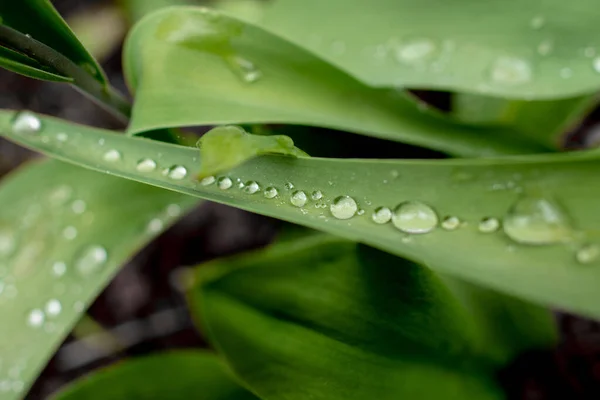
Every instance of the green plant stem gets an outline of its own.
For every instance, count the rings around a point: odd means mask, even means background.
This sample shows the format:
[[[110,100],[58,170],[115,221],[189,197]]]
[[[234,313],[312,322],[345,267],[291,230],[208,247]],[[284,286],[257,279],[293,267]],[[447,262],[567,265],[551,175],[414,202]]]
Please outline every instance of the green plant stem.
[[[30,57],[35,59],[45,65],[52,67],[56,72],[74,79],[73,85],[83,93],[124,122],[128,121],[131,114],[131,104],[127,99],[110,85],[104,85],[87,72],[83,67],[76,64],[60,53],[50,47],[7,26],[0,25],[0,44],[19,51]]]

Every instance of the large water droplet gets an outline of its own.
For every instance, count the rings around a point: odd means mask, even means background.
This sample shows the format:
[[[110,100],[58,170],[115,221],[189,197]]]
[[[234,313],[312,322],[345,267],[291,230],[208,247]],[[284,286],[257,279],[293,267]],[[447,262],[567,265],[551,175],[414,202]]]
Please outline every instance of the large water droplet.
[[[530,63],[526,60],[516,57],[509,57],[505,56],[497,59],[492,66],[490,79],[495,83],[506,85],[517,85],[524,84],[531,81],[533,72]]]
[[[43,311],[39,309],[33,309],[29,314],[27,318],[27,324],[32,327],[36,328],[42,326],[44,322],[45,316]]]
[[[278,196],[278,190],[274,187],[269,187],[265,189],[263,193],[264,197],[268,199],[272,199]]]
[[[478,230],[483,233],[492,233],[497,231],[500,227],[500,223],[498,219],[490,217],[485,217],[487,218],[482,219],[479,224],[478,226]]]
[[[418,234],[431,232],[438,225],[438,217],[436,212],[429,205],[416,201],[408,201],[397,206],[394,210],[392,218],[393,225],[400,230],[404,232]]]
[[[62,306],[60,301],[56,299],[52,299],[47,302],[45,307],[46,313],[49,316],[55,316],[59,315],[62,309]]]
[[[118,150],[112,149],[104,153],[103,158],[104,161],[109,162],[116,162],[121,161],[122,157],[121,153]]]
[[[444,218],[441,224],[441,227],[446,230],[451,231],[456,229],[460,226],[461,222],[459,218],[454,216],[449,216],[445,218]]]
[[[379,207],[374,210],[374,211],[372,215],[372,221],[378,224],[384,224],[389,222],[392,218],[392,210],[387,207]]]
[[[222,190],[226,190],[231,188],[233,184],[233,181],[228,177],[220,177],[217,181],[217,186]]]
[[[576,259],[579,263],[583,264],[587,264],[591,263],[595,261],[599,258],[600,254],[600,247],[594,244],[587,244],[580,248],[576,253]]]
[[[414,38],[405,41],[396,47],[395,54],[396,58],[399,62],[407,64],[415,64],[420,63],[432,58],[437,51],[436,43],[430,39],[424,38]]]
[[[297,207],[302,207],[306,204],[308,199],[306,193],[303,191],[295,191],[290,198],[290,200],[291,204]]]
[[[146,173],[154,171],[156,169],[157,165],[155,161],[151,159],[147,158],[143,159],[141,159],[137,164],[136,169],[140,172]]]
[[[168,178],[175,180],[180,180],[184,179],[187,175],[187,170],[185,167],[178,165],[169,168],[167,174]]]
[[[12,128],[14,133],[19,134],[28,134],[35,133],[39,132],[42,128],[42,123],[40,119],[34,114],[28,111],[24,111],[19,113],[12,122]]]
[[[209,176],[204,178],[200,181],[201,185],[206,186],[212,185],[216,180],[214,176]]]
[[[83,275],[88,275],[96,272],[105,265],[108,258],[108,254],[105,248],[101,246],[96,245],[92,245],[82,251],[82,252],[78,259],[76,260],[75,265],[76,270]]]
[[[330,206],[330,211],[333,216],[338,219],[343,220],[349,219],[353,217],[359,209],[356,202],[352,197],[346,196],[339,196],[333,200]]]
[[[249,181],[245,183],[245,185],[243,191],[248,194],[253,194],[257,193],[260,189],[260,187],[258,183],[254,181]]]
[[[526,196],[520,198],[509,210],[503,220],[503,228],[505,233],[513,240],[519,243],[525,244],[538,245],[553,244],[567,241],[572,238],[572,230],[570,224],[566,215],[561,208],[554,200],[547,198],[531,196]]]

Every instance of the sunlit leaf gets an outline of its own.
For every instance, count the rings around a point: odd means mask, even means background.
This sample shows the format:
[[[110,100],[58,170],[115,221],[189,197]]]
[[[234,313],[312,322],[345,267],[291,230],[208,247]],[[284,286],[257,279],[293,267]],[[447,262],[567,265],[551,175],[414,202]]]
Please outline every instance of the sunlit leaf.
[[[3,136],[23,145],[75,164],[222,203],[317,229],[367,244],[463,279],[536,302],[600,318],[600,241],[598,233],[600,214],[596,212],[600,187],[596,185],[600,156],[597,151],[561,154],[477,159],[421,160],[383,160],[299,158],[271,155],[258,157],[212,180],[198,182],[197,177],[201,162],[198,150],[66,123],[50,118],[42,118],[39,124],[26,123],[30,115],[0,112],[0,131]],[[233,183],[255,181],[259,190],[245,191]],[[393,210],[407,201],[410,207],[397,209],[395,223],[388,222]],[[413,221],[408,216],[421,215]]]
[[[130,85],[137,94],[129,132],[138,133],[158,128],[235,123],[282,123],[329,127],[424,146],[458,155],[475,156],[510,153],[528,153],[544,151],[544,147],[510,131],[462,126],[435,113],[422,110],[401,91],[371,89],[311,54],[255,26],[204,8],[174,7],[154,13],[140,22],[128,37],[124,53],[125,71]]]
[[[2,362],[0,373],[0,398],[9,400],[21,398],[75,322],[128,258],[157,235],[179,215],[198,201],[191,197],[108,176],[54,161],[43,161],[25,167],[2,180],[0,187],[0,308],[3,322],[0,326],[0,351]],[[153,219],[159,222],[149,225]]]
[[[494,373],[524,349],[551,347],[555,337],[552,320],[548,312],[518,301],[483,291],[473,292],[471,286],[449,279],[441,279],[430,271],[383,252],[325,235],[283,242],[266,250],[210,263],[198,269],[198,285],[191,290],[190,298],[203,329],[246,385],[264,399],[400,399],[503,399],[502,391],[494,381]],[[514,328],[497,330],[498,326]]]
[[[261,23],[268,29],[311,51],[366,83],[377,86],[397,86],[432,89],[444,89],[526,99],[564,97],[593,92],[600,88],[600,42],[595,31],[600,20],[596,0],[579,0],[576,5],[562,0],[443,1],[435,0],[414,1],[410,0],[329,0],[274,0],[271,8],[266,10]]]
[[[258,399],[253,395],[242,388],[229,376],[223,363],[219,361],[215,355],[202,351],[190,350],[164,353],[126,361],[110,367],[95,372],[75,382],[54,396],[54,400],[103,400],[107,399],[116,400],[151,400],[155,399],[168,400],[186,400],[190,399],[205,400],[247,400]]]

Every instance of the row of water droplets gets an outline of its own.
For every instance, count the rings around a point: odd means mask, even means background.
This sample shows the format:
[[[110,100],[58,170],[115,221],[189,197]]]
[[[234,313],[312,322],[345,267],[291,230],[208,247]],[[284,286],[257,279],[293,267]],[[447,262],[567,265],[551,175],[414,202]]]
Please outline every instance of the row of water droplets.
[[[451,39],[439,40],[423,36],[408,36],[401,40],[393,38],[384,43],[365,49],[366,56],[376,64],[383,64],[390,58],[399,64],[423,71],[428,69],[434,72],[443,72],[449,62],[456,52],[459,45]],[[520,85],[530,83],[534,78],[534,67],[531,60],[520,55],[506,53],[496,57],[492,62],[487,71],[487,79],[491,84],[506,85]],[[595,46],[584,46],[579,51],[579,57],[588,58],[591,70],[600,74],[600,57]],[[549,37],[540,41],[533,51],[540,58],[547,57],[555,51],[555,40]],[[543,32],[548,24],[547,19],[541,15],[534,15],[527,24],[530,30]],[[343,40],[335,40],[329,43],[329,53],[336,57],[344,56],[348,47]],[[563,79],[573,78],[574,72],[568,65],[557,69],[557,75]],[[326,45],[318,35],[312,34],[308,39],[309,45],[320,47]],[[482,90],[486,88],[482,85]]]
[[[571,226],[567,216],[554,200],[549,198],[521,195],[503,218],[485,217],[478,222],[478,230],[482,233],[490,233],[502,230],[508,238],[517,243],[532,245],[543,245],[578,242],[580,247],[576,252],[576,259],[583,263],[593,262],[600,255],[600,251],[596,245],[581,243],[586,238],[581,234],[577,234]],[[265,199],[280,199],[287,196],[288,200],[278,204],[287,204],[299,208],[304,214],[308,213],[306,207],[312,200],[315,208],[329,208],[330,215],[337,220],[348,220],[366,213],[352,196],[340,195],[328,201],[321,190],[312,191],[296,190],[292,183],[287,183],[281,188],[273,186],[262,187],[258,182],[235,180],[228,176],[210,176],[200,180],[200,185],[206,187],[214,185],[221,190],[237,188],[249,195],[257,195],[260,191]],[[450,232],[466,225],[458,216],[450,216],[440,219],[437,212],[429,205],[419,201],[405,201],[393,207],[384,206],[376,207],[370,214],[372,222],[378,225],[390,223],[400,231],[409,234],[421,234],[428,233],[439,227]],[[33,114],[23,113],[15,121],[15,130],[36,131],[42,127],[39,121]],[[172,180],[181,181],[188,176],[188,169],[181,165],[172,165],[162,169],[162,175]],[[137,171],[143,173],[153,173],[159,169],[157,162],[150,158],[142,158],[135,163]],[[109,149],[103,155],[104,162],[111,163],[122,161],[124,156],[117,150]],[[156,231],[163,227],[161,223],[152,221],[148,229]],[[398,176],[397,171],[392,176]],[[494,186],[493,190],[499,189]]]

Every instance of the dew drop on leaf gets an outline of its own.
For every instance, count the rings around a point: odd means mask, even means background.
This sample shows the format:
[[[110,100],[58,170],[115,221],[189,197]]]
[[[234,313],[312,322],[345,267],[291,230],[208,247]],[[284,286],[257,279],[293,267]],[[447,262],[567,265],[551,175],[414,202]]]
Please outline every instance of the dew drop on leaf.
[[[284,188],[287,190],[291,190],[295,187],[293,183],[289,182],[288,182],[284,184]]]
[[[60,301],[56,299],[51,299],[46,303],[45,308],[46,314],[49,316],[55,316],[59,315],[62,309],[62,305]]]
[[[65,263],[61,261],[57,261],[53,263],[52,268],[52,272],[56,277],[60,277],[64,275],[66,273],[67,267],[66,263]]]
[[[356,201],[352,197],[348,196],[339,196],[333,200],[330,206],[330,211],[333,216],[337,219],[344,220],[352,218],[358,211],[358,207]]]
[[[430,59],[435,55],[438,49],[436,44],[433,40],[426,38],[413,38],[405,41],[397,46],[395,50],[395,55],[398,62],[405,64],[414,64],[421,63]]]
[[[533,72],[532,73],[532,68],[529,62],[523,59],[516,57],[510,57],[504,56],[499,58],[493,63],[490,74],[490,78],[493,83],[504,85],[517,85],[524,84],[531,81]]]
[[[274,187],[269,187],[265,189],[263,193],[264,197],[268,199],[272,199],[278,196],[278,190]]]
[[[104,161],[109,162],[116,162],[121,161],[122,157],[121,153],[118,150],[112,149],[104,153],[103,158]]]
[[[242,57],[238,56],[232,56],[229,60],[228,64],[235,74],[241,78],[244,82],[249,83],[253,83],[257,81],[262,77],[262,73],[258,67],[252,62]]]
[[[71,210],[76,214],[82,214],[86,211],[87,205],[85,201],[81,200],[75,200],[71,205]]]
[[[153,218],[153,219],[149,221],[146,229],[148,233],[153,234],[154,234],[158,233],[162,231],[164,227],[164,224],[162,220],[158,218]]]
[[[459,218],[454,216],[449,216],[444,218],[441,224],[441,227],[446,230],[451,231],[456,229],[460,226],[461,222]]]
[[[232,180],[228,177],[220,177],[217,181],[217,186],[222,190],[226,190],[231,188],[233,184]]]
[[[254,181],[248,181],[247,183],[246,181],[243,191],[248,194],[253,194],[257,193],[260,189],[260,187],[258,183]]]
[[[138,161],[136,168],[139,172],[146,173],[151,172],[155,170],[157,166],[156,162],[154,160],[147,158],[145,158]]]
[[[28,314],[27,319],[27,324],[32,327],[36,328],[41,326],[44,322],[45,318],[44,312],[42,310],[38,309],[34,309]]]
[[[213,184],[216,180],[214,176],[210,176],[203,178],[200,182],[202,186],[209,186]]]
[[[387,207],[379,207],[374,210],[374,211],[372,215],[372,221],[378,224],[384,224],[389,222],[392,218],[392,210]]]
[[[17,114],[17,116],[13,119],[12,124],[12,129],[15,134],[27,134],[38,133],[42,128],[42,123],[40,119],[34,114],[28,111],[24,111]]]
[[[296,191],[291,195],[290,200],[291,204],[297,207],[302,207],[306,204],[308,199],[306,193],[303,191]]]
[[[483,219],[479,222],[478,228],[479,232],[484,233],[492,233],[497,231],[500,227],[500,221],[496,218],[491,217],[487,217]]]
[[[392,218],[393,225],[400,230],[404,232],[418,234],[431,232],[438,224],[439,219],[436,212],[427,204],[417,201],[408,201],[397,206],[394,210]]]
[[[315,201],[319,200],[323,198],[323,193],[319,190],[315,191],[313,191],[311,195],[311,199]]]
[[[530,196],[525,196],[520,198],[511,206],[503,220],[503,229],[506,235],[514,241],[522,244],[539,245],[546,245],[559,243],[569,241],[572,237],[572,230],[567,216],[558,204],[553,200],[549,198]]]
[[[169,168],[167,173],[167,177],[173,180],[180,180],[184,179],[187,175],[187,170],[185,167],[178,165]]]
[[[83,250],[78,258],[75,262],[75,268],[80,274],[84,275],[88,275],[96,272],[105,265],[108,259],[108,254],[105,248],[101,246],[97,245],[93,245],[88,247]]]

